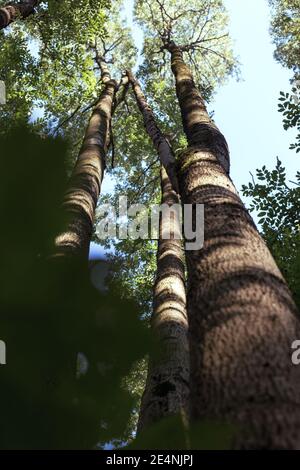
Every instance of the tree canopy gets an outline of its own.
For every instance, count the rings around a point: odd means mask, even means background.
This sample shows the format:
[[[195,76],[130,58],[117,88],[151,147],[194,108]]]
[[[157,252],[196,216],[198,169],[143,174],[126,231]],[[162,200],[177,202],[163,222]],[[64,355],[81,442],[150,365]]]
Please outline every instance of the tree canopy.
[[[269,0],[272,13],[271,32],[276,46],[275,57],[285,66],[293,70],[296,74],[299,73],[300,63],[300,23],[299,19],[300,15],[300,11],[299,2],[296,0]]]

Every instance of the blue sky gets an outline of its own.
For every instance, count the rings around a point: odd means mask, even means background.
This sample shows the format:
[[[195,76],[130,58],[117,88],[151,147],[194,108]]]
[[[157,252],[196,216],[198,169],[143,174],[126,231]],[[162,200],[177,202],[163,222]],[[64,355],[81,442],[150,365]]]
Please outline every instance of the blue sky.
[[[282,117],[277,110],[277,104],[280,90],[289,91],[292,73],[276,62],[273,57],[274,47],[269,33],[270,21],[270,12],[267,0],[223,0],[229,12],[230,22],[229,32],[234,40],[234,50],[241,64],[241,80],[237,82],[234,78],[230,78],[227,84],[220,88],[209,108],[215,111],[214,117],[217,124],[226,137],[230,147],[231,155],[231,176],[238,190],[250,180],[250,171],[255,175],[255,169],[264,165],[270,168],[275,166],[277,156],[281,159],[286,167],[289,178],[292,179],[299,167],[299,161],[300,155],[290,150],[289,145],[293,142],[296,132],[284,130],[282,126]],[[132,12],[133,0],[125,0],[125,13],[131,25],[137,45],[141,46],[142,36],[141,32],[137,26],[132,24]],[[91,248],[91,256],[98,256],[104,251],[93,244]],[[112,189],[111,181],[104,179],[103,191]]]
[[[235,52],[241,63],[241,72],[243,81],[237,82],[233,79],[219,90],[212,106],[215,111],[215,120],[227,139],[231,150],[231,176],[238,189],[245,183],[249,181],[249,171],[254,173],[256,168],[263,166],[273,167],[277,156],[282,160],[288,171],[288,175],[292,178],[299,166],[299,155],[288,149],[293,140],[296,133],[292,131],[284,131],[282,124],[282,116],[277,110],[278,95],[281,90],[289,92],[292,73],[276,62],[273,57],[274,47],[269,33],[270,13],[267,0],[225,0],[231,20],[230,33],[235,41]]]

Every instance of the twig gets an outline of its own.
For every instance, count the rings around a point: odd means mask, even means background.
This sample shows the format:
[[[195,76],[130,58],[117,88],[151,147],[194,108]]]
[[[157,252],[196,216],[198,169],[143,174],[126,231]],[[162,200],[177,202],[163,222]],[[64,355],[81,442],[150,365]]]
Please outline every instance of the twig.
[[[253,174],[250,172],[249,172],[251,176],[252,180],[254,186],[256,186],[256,185]]]

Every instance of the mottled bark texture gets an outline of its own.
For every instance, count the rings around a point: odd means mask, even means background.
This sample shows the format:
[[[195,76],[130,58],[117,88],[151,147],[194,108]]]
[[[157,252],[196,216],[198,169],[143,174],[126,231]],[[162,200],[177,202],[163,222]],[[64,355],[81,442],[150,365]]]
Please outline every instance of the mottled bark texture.
[[[248,449],[300,449],[300,369],[291,363],[291,342],[300,336],[298,314],[289,290],[266,245],[258,233],[229,176],[229,151],[224,137],[208,116],[203,100],[195,86],[190,70],[183,61],[182,52],[174,45],[170,48],[173,72],[176,79],[176,88],[189,148],[181,154],[178,171],[180,192],[183,203],[204,204],[205,216],[205,245],[200,251],[186,251],[188,272],[187,308],[188,312],[191,364],[191,415],[194,420],[205,418],[230,421],[236,425],[236,431],[232,443],[232,447]]]
[[[180,415],[185,422],[187,416],[189,389],[189,355],[188,348],[185,285],[185,270],[183,260],[183,250],[180,238],[179,223],[173,225],[173,220],[168,217],[160,217],[160,224],[157,257],[157,269],[153,299],[153,313],[151,324],[156,347],[152,356],[149,361],[148,374],[145,390],[142,399],[138,427],[138,433],[160,420],[169,416]],[[173,190],[170,180],[164,168],[161,166],[161,177],[162,203],[171,206],[178,203],[177,193]]]
[[[133,75],[131,71],[127,71],[127,75],[130,83],[131,83],[138,106],[143,118],[145,128],[158,154],[161,163],[164,167],[169,177],[174,190],[178,193],[178,184],[175,166],[175,161],[170,144],[158,126],[154,115],[144,95],[140,85]]]
[[[65,196],[63,203],[63,209],[67,217],[67,222],[65,230],[57,237],[55,242],[56,248],[56,256],[62,255],[67,256],[79,255],[87,259],[93,228],[95,210],[99,195],[105,167],[105,160],[106,154],[110,141],[110,129],[113,104],[117,87],[117,82],[112,80],[108,74],[103,80],[105,85],[98,102],[94,108],[93,112],[86,130],[82,146],[71,177]]]
[[[24,19],[34,13],[34,9],[38,4],[40,0],[25,0],[18,2],[9,2],[4,6],[0,8],[0,30],[6,27],[17,19],[19,18]]]

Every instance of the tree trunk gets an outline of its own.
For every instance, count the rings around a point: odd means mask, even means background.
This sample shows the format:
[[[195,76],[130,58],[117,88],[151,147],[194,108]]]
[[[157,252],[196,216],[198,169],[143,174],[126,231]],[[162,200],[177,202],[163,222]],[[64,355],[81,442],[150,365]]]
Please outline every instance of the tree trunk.
[[[181,155],[178,170],[179,187],[183,203],[204,204],[205,216],[205,238],[204,247],[197,251],[186,251],[188,270],[187,305],[190,333],[191,373],[190,377],[191,397],[191,415],[194,420],[205,418],[229,421],[237,425],[232,444],[234,448],[261,449],[300,449],[300,370],[291,363],[291,343],[300,336],[298,314],[289,290],[266,245],[258,233],[229,176],[229,151],[224,137],[209,117],[203,100],[193,81],[191,71],[184,62],[181,50],[173,44],[169,49],[171,53],[172,68],[176,81],[176,89],[189,146]]]
[[[161,163],[164,167],[169,177],[174,190],[178,193],[178,184],[175,166],[175,160],[169,142],[163,134],[156,123],[156,120],[151,109],[146,100],[139,83],[130,71],[126,71],[128,79],[132,86],[137,103],[143,117],[145,129],[153,143],[154,147],[158,154]]]
[[[162,419],[171,416],[180,415],[184,421],[187,415],[189,388],[189,362],[185,287],[185,275],[182,245],[178,232],[179,226],[173,226],[168,217],[160,217],[160,224],[157,257],[157,269],[153,300],[153,313],[151,324],[156,347],[153,356],[150,358],[146,386],[142,399],[138,427],[139,432]],[[165,169],[161,166],[161,179],[162,203],[171,206],[178,203],[178,197],[172,186]],[[170,233],[170,239],[165,238]]]
[[[181,415],[184,420],[187,415],[189,388],[189,358],[187,332],[188,327],[186,309],[185,280],[185,269],[183,261],[183,253],[179,227],[179,221],[174,215],[170,217],[161,215],[159,225],[159,235],[157,255],[157,270],[153,296],[153,313],[151,324],[156,347],[154,353],[150,358],[146,385],[141,404],[138,427],[138,433],[167,416]],[[161,164],[161,188],[162,196],[161,203],[169,207],[179,204],[178,193],[178,183],[175,171],[175,159],[169,143],[157,125],[152,110],[148,104],[139,84],[130,71],[127,71],[128,79],[132,86],[138,106],[143,116],[145,128],[158,154]]]
[[[56,238],[55,245],[55,256],[68,256],[79,255],[87,260],[93,228],[94,217],[96,205],[98,200],[105,167],[105,160],[110,141],[110,129],[113,104],[118,83],[107,76],[104,89],[94,109],[87,128],[85,134],[84,140],[67,189],[63,203],[63,208],[67,217],[67,222],[65,230]]]
[[[39,4],[39,0],[23,0],[18,3],[16,2],[11,2],[1,8],[0,9],[0,30],[6,27],[19,18],[25,19],[29,16],[34,12],[34,8]]]

